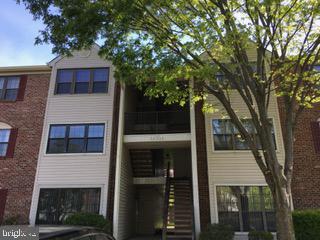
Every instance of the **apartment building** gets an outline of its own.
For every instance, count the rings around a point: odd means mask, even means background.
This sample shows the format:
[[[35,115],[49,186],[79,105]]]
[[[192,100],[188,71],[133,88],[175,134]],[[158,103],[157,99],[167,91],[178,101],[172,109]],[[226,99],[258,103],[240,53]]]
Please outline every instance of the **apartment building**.
[[[275,216],[270,191],[247,145],[239,138],[238,133],[215,98],[211,97],[207,100],[221,109],[213,114],[202,112],[202,103],[188,104],[184,107],[163,104],[163,99],[148,99],[142,90],[116,82],[113,76],[114,68],[110,62],[103,59],[98,55],[99,47],[95,45],[89,50],[78,51],[67,57],[60,56],[52,60],[47,67],[41,67],[29,79],[47,79],[32,86],[31,80],[27,81],[26,94],[31,98],[37,96],[36,102],[43,108],[32,107],[26,102],[18,108],[19,100],[9,103],[0,101],[0,111],[5,106],[8,110],[0,113],[0,129],[19,129],[18,122],[24,127],[36,121],[36,126],[29,129],[31,136],[21,136],[19,131],[15,147],[11,146],[7,131],[0,139],[9,142],[0,142],[0,147],[7,143],[9,156],[13,147],[17,153],[7,167],[0,166],[0,214],[5,208],[5,217],[23,213],[25,222],[29,216],[30,224],[61,224],[68,215],[77,212],[89,212],[102,214],[113,222],[113,233],[117,240],[129,239],[136,236],[160,236],[164,234],[170,239],[196,239],[199,233],[210,223],[222,222],[232,225],[236,233],[236,239],[246,239],[249,229],[275,231]],[[311,128],[298,127],[296,134],[295,163],[296,167],[293,187],[295,208],[319,207],[320,197],[316,187],[320,181],[318,177],[319,143],[319,108],[314,108],[303,114],[299,127],[308,120]],[[281,102],[274,96],[270,101],[269,116],[273,126],[278,158],[284,161],[284,150],[281,123],[284,116]],[[247,127],[253,131],[246,106],[236,92],[231,90],[232,106],[242,118],[246,119]],[[32,161],[26,165],[19,156],[27,156],[22,150],[27,146],[32,153]],[[8,168],[20,182],[9,179],[2,173]],[[14,190],[24,195],[27,201],[19,202]],[[12,76],[24,76],[25,71],[11,73]],[[27,166],[31,171],[20,173],[20,165],[23,172]],[[6,81],[8,72],[0,72]],[[254,60],[254,50],[248,55]],[[22,112],[26,115],[26,119],[19,117]],[[16,113],[6,106],[14,106]],[[186,86],[192,83],[180,82]],[[40,93],[34,95],[37,88]],[[306,170],[313,173],[307,175]],[[27,181],[22,178],[33,179]]]
[[[5,219],[20,215],[15,219],[19,224],[28,223],[35,175],[37,167],[37,162],[43,124],[43,119],[46,106],[46,101],[50,75],[50,68],[46,66],[33,66],[31,67],[4,67],[0,68],[0,223]]]
[[[98,46],[94,45],[92,49],[77,52],[71,57],[57,57],[48,64],[52,68],[45,115],[43,131],[39,154],[30,215],[30,224],[61,224],[66,215],[79,211],[92,212],[106,216],[107,201],[108,197],[109,173],[113,125],[113,116],[115,92],[115,81],[113,77],[113,68],[110,62],[102,60],[98,55]]]

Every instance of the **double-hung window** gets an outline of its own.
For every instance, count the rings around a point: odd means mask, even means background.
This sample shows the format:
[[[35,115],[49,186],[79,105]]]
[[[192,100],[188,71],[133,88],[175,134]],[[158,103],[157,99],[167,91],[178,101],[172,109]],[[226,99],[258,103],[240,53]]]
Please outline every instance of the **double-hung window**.
[[[59,69],[57,72],[56,90],[55,91],[56,94],[72,94],[95,93],[104,93],[108,92],[109,74],[109,68],[94,68],[90,69]]]
[[[71,125],[51,125],[49,135],[47,151],[48,154],[57,153],[99,153],[103,152],[104,144],[104,138],[105,124],[73,124]]]
[[[0,100],[15,101],[17,98],[19,89],[20,81],[20,77],[15,77],[11,76],[9,77],[0,77]]]
[[[264,231],[276,231],[275,214],[271,192],[269,188],[265,186],[219,186],[216,188],[217,192],[218,215],[219,223],[231,225],[235,231],[247,232],[251,230]]]
[[[232,123],[230,119],[214,119],[212,122],[213,134],[214,146],[215,150],[248,150],[250,149],[246,141],[241,137],[240,133],[233,123]],[[242,119],[242,123],[255,142],[256,146],[261,150],[261,145],[255,128],[253,124],[251,119]],[[273,128],[272,131],[273,137],[275,145],[275,136]]]
[[[7,153],[9,142],[10,134],[11,130],[9,129],[0,129],[0,157],[4,157],[8,154]]]

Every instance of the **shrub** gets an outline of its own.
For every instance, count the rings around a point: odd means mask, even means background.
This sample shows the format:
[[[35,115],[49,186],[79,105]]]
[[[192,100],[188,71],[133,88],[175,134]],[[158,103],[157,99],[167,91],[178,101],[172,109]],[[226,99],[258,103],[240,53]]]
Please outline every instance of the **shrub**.
[[[205,231],[200,234],[200,240],[233,240],[234,234],[234,232],[232,226],[223,224],[212,224],[214,225],[209,225]]]
[[[296,238],[296,240],[318,240],[320,235],[320,210],[308,210],[306,211],[297,211],[293,212],[293,219]]]
[[[18,225],[22,223],[21,218],[21,216],[20,215],[17,215],[9,217],[4,220],[3,221],[1,225]]]
[[[107,233],[111,233],[111,222],[105,219],[104,216],[92,213],[75,213],[75,214],[68,216],[64,222],[64,224],[70,225],[89,226],[97,228]]]
[[[250,231],[248,235],[248,239],[251,240],[273,240],[273,236],[270,232],[260,231]]]

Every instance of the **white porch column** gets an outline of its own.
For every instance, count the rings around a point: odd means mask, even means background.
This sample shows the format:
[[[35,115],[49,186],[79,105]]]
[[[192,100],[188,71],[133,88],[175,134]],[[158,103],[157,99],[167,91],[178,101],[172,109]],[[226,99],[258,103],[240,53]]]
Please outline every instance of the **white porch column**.
[[[199,197],[198,181],[197,160],[197,155],[196,136],[195,115],[195,110],[191,100],[192,98],[192,93],[190,96],[190,119],[191,139],[191,151],[192,171],[192,177],[193,193],[194,217],[195,231],[195,235],[196,239],[197,239],[200,232],[200,218]],[[192,83],[191,82],[193,88],[193,81]]]
[[[125,93],[125,87],[121,86],[120,98],[119,111],[119,116],[118,133],[117,144],[116,163],[115,184],[114,198],[114,202],[113,223],[113,234],[116,240],[117,239],[118,239],[119,232],[118,231],[119,212],[120,200],[120,192],[121,170],[122,162],[123,144],[124,122],[124,115]]]

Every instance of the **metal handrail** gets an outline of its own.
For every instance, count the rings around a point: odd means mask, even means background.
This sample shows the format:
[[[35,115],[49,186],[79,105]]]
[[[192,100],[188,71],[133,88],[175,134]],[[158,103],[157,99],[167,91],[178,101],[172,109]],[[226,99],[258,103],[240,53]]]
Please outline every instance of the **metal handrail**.
[[[167,238],[167,229],[168,217],[169,203],[170,185],[170,162],[168,162],[167,169],[166,178],[165,193],[164,202],[163,217],[163,221],[162,236],[162,240],[166,240]]]
[[[161,111],[139,112],[129,112],[125,113],[125,134],[138,134],[155,133],[153,134],[160,133],[179,133],[190,132],[190,116],[188,111],[183,110],[179,111]]]

